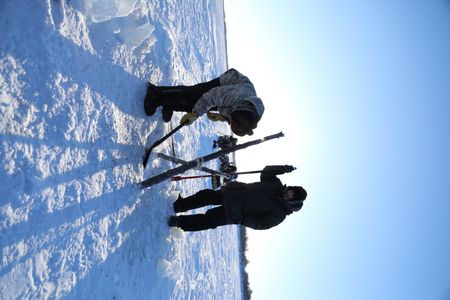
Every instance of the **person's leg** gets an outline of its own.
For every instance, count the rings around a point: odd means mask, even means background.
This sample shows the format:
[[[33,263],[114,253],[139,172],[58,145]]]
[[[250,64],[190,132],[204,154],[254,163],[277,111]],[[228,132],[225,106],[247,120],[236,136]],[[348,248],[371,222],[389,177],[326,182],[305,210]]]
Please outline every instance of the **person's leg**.
[[[158,96],[163,107],[176,111],[191,112],[193,107],[201,96],[213,88],[220,86],[220,81],[218,77],[210,81],[201,83],[191,86],[179,86],[173,87],[161,86],[157,87],[158,91]]]
[[[173,205],[175,212],[182,212],[197,208],[203,207],[209,205],[223,205],[223,197],[221,192],[210,189],[204,189],[191,196],[184,198],[183,199],[180,195]]]
[[[202,95],[211,89],[220,85],[220,78],[216,78],[210,81],[201,83],[191,86],[186,86],[182,85],[178,86],[155,86],[149,83],[149,86],[145,102],[145,107],[147,115],[153,115],[157,107],[161,105],[163,107],[162,114],[164,122],[168,122],[170,121],[174,111],[191,112],[195,104]]]
[[[156,111],[159,106],[163,106],[162,113],[162,117],[165,123],[171,120],[174,110],[179,111],[191,112],[192,106],[188,104],[187,90],[185,86],[177,86],[173,87],[169,86],[156,86],[150,83],[149,82],[144,104],[145,111],[148,116],[152,116]]]
[[[191,86],[190,85],[187,89],[189,105],[194,106],[201,96],[210,90],[216,87],[220,86],[220,78],[216,78],[210,81],[201,83]]]
[[[192,108],[188,103],[187,90],[187,86],[177,86],[173,87],[169,86],[158,86],[156,92],[159,104],[162,106],[162,117],[163,121],[167,123],[171,120],[174,111],[191,112]]]
[[[198,231],[216,228],[216,227],[225,225],[230,224],[226,219],[225,210],[223,206],[219,206],[208,210],[206,213],[202,214],[187,215],[177,216],[177,224],[171,224],[180,228],[184,231]]]
[[[209,81],[200,83],[190,86],[181,85],[179,86],[157,86],[157,97],[160,98],[161,105],[179,105],[194,106],[195,104],[202,95],[207,92],[213,88],[220,86],[220,81],[219,77]]]

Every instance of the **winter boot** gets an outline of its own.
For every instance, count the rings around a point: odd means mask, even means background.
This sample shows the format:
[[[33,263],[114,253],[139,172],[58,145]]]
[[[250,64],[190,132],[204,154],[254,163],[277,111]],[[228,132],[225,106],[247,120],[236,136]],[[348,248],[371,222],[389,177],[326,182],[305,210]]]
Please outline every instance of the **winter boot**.
[[[169,107],[171,106],[163,106],[162,111],[162,118],[165,123],[171,122],[170,121],[172,117],[174,111]]]
[[[189,98],[187,92],[187,88],[183,86],[176,87],[164,86],[157,86],[149,82],[147,92],[144,103],[144,108],[147,116],[151,116],[154,114],[159,106],[163,106],[162,115],[163,121],[167,123],[171,120],[174,111],[181,111],[190,112],[195,102],[192,104],[189,103]]]
[[[169,227],[179,227],[179,218],[177,216],[173,216],[173,215],[169,217],[168,224]]]
[[[183,200],[186,198],[181,197],[180,193],[177,199],[173,204],[173,208],[176,213],[183,212],[188,210],[190,209],[185,209],[183,206]]]
[[[194,105],[189,103],[190,100],[188,96],[187,89],[185,86],[179,86],[175,87],[167,86],[158,86],[155,87],[158,98],[155,102],[162,106],[162,117],[163,121],[167,123],[171,120],[174,111],[179,111],[190,112]]]
[[[148,83],[148,87],[146,95],[144,102],[144,107],[146,115],[151,116],[155,113],[157,108],[159,104],[157,100],[157,88],[154,84]]]

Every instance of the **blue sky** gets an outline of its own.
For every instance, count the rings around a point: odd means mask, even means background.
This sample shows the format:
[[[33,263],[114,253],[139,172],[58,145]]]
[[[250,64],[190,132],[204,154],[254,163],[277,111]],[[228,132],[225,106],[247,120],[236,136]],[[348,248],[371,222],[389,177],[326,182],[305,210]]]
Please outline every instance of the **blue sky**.
[[[280,178],[286,183],[302,185],[310,192],[302,212],[290,216],[281,226],[262,232],[250,231],[248,268],[254,299],[450,299],[450,165],[450,1],[440,0],[416,1],[327,1],[237,1],[225,0],[229,64],[251,78],[266,107],[266,112],[254,135],[258,137],[282,131],[286,134],[284,138],[256,146],[236,154],[240,171],[262,168],[265,164],[294,164],[299,170]],[[254,181],[258,177],[240,176],[240,181]]]

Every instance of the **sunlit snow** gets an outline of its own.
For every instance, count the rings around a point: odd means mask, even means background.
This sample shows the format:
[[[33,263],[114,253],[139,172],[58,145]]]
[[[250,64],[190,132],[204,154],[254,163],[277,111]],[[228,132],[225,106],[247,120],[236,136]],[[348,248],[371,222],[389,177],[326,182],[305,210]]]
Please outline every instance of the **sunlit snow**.
[[[144,149],[167,133],[170,128],[161,121],[160,111],[150,118],[144,115],[143,104],[147,81],[163,85],[180,84],[194,84],[217,76],[227,69],[223,1],[102,1],[32,1],[3,1],[0,11],[1,38],[0,49],[0,207],[0,299],[35,299],[58,298],[91,299],[238,299],[241,294],[237,228],[233,226],[197,233],[185,233],[167,226],[166,221],[172,210],[171,204],[179,191],[185,195],[209,186],[208,180],[202,179],[173,182],[167,181],[143,191],[136,187],[137,182],[176,166],[168,162],[154,158],[144,172],[141,163]],[[212,151],[212,141],[221,133],[228,133],[228,128],[202,118],[188,128],[184,128],[155,150],[170,154],[172,142],[178,157],[189,160]],[[175,127],[182,113],[176,113],[172,121]],[[217,169],[216,161],[207,165]]]

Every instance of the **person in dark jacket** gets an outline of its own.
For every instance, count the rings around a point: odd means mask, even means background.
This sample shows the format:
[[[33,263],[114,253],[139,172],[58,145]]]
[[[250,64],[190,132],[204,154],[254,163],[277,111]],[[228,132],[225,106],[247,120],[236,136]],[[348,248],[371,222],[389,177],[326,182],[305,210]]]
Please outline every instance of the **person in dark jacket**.
[[[234,69],[230,69],[217,78],[191,86],[179,85],[181,86],[157,86],[149,83],[144,103],[144,108],[147,115],[152,116],[156,111],[159,106],[162,106],[162,117],[164,122],[170,122],[174,111],[188,112],[181,118],[180,122],[190,126],[197,118],[206,113],[209,119],[216,121],[225,121],[230,125],[232,132],[239,136],[251,135],[256,127],[264,112],[264,106],[261,100],[256,94],[255,88],[249,79]],[[218,113],[211,112],[210,109],[216,109]]]
[[[168,223],[170,227],[178,227],[185,231],[197,231],[216,228],[216,227],[231,224],[240,224],[244,226],[259,230],[271,228],[281,223],[290,214],[301,209],[307,193],[301,186],[287,186],[283,185],[276,175],[292,172],[295,168],[288,165],[282,166],[266,166],[263,170],[260,177],[260,182],[257,182],[248,184],[234,181],[228,183],[219,190],[206,189],[202,190],[191,196],[184,198],[179,196],[173,205],[175,213],[179,213],[209,205],[216,205],[216,207],[208,209],[205,214],[179,215],[170,216]]]

